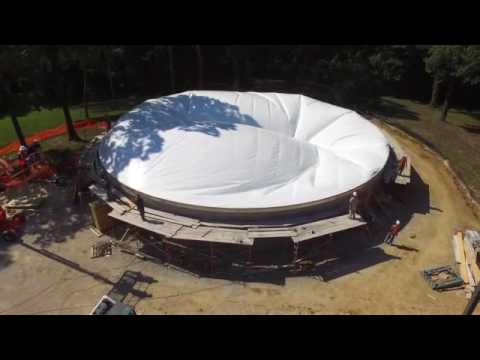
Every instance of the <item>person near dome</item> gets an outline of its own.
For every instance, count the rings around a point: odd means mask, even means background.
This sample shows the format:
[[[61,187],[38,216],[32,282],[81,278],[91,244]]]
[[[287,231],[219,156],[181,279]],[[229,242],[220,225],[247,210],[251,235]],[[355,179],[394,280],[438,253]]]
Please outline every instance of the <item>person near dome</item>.
[[[359,201],[358,196],[356,190],[352,195],[349,200],[349,218],[352,219],[356,219],[357,209],[358,209]]]
[[[398,234],[400,230],[400,221],[398,220],[396,220],[395,224],[393,224],[386,236],[384,240],[385,243],[389,245],[391,245],[392,244],[394,239]]]

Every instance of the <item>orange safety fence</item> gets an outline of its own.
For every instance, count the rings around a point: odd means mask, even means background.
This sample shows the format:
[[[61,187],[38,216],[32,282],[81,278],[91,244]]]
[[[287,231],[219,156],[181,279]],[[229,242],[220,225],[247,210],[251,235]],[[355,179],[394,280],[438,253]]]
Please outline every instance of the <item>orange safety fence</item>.
[[[30,136],[26,137],[27,144],[31,144],[35,140],[42,141],[65,134],[67,131],[66,125],[61,125],[54,128],[47,129],[36,133]],[[101,121],[85,119],[85,120],[74,121],[74,125],[75,129],[89,128],[94,127],[105,129],[108,127],[105,121]],[[11,143],[4,147],[0,148],[0,156],[1,156],[18,151],[20,144],[19,140]]]

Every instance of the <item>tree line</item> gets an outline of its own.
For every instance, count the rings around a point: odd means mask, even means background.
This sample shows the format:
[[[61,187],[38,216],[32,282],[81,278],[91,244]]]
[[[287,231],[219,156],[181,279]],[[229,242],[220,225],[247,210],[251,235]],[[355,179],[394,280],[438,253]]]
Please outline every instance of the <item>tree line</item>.
[[[132,96],[158,96],[190,89],[200,89],[251,90],[255,79],[281,80],[286,93],[300,84],[312,84],[323,90],[325,96],[337,105],[348,106],[369,103],[382,95],[391,94],[417,99],[428,99],[432,107],[441,106],[440,120],[445,121],[455,95],[459,93],[456,100],[461,105],[467,105],[469,96],[475,102],[480,81],[480,45],[397,45],[393,46],[271,45],[180,46],[166,45],[93,45],[2,45],[0,49],[0,114],[9,116],[20,143],[25,141],[18,118],[33,110],[62,108],[70,140],[80,140],[73,125],[70,109],[72,104],[83,104],[86,119],[90,117],[89,102],[95,99],[103,99]]]

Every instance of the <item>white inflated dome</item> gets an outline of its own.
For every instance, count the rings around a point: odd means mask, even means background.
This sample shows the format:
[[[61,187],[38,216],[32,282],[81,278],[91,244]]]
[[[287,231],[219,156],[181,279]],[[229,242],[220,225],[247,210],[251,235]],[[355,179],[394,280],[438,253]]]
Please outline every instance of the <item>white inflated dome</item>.
[[[301,95],[294,94],[212,91],[191,91],[147,101],[122,116],[99,146],[99,158],[107,172],[128,188],[153,197],[189,205],[206,207],[248,209],[290,206],[317,201],[350,191],[369,181],[382,170],[387,161],[389,150],[387,141],[379,129],[353,111],[332,105]]]

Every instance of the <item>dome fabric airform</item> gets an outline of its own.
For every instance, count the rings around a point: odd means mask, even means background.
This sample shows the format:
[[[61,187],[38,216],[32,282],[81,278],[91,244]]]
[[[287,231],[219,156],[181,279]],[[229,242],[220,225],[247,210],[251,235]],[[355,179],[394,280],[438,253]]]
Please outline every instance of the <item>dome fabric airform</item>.
[[[387,161],[389,150],[387,141],[379,129],[353,111],[322,102],[305,96],[292,94],[212,91],[190,91],[149,100],[125,114],[105,137],[99,147],[99,158],[108,173],[129,188],[156,198],[194,206],[234,209],[249,209],[290,206],[317,201],[350,191],[370,180],[382,170]]]

